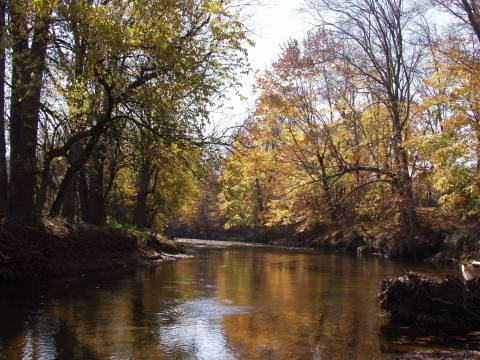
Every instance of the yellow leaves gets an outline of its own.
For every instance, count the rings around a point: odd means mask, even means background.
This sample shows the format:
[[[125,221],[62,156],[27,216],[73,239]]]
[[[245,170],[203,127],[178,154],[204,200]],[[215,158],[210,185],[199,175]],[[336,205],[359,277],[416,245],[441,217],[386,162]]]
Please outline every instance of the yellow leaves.
[[[440,203],[444,211],[449,212],[455,211],[460,208],[462,208],[466,200],[467,199],[463,196],[455,192],[451,193],[442,195],[439,200],[439,205]]]
[[[361,216],[368,216],[373,218],[379,215],[382,210],[382,204],[387,196],[391,192],[386,183],[380,183],[371,187],[357,204],[356,203],[355,209],[356,213]]]
[[[133,169],[126,167],[124,167],[119,170],[117,175],[114,181],[115,187],[120,190],[122,194],[124,194],[126,205],[133,205],[134,203],[137,190],[136,187],[136,178]]]
[[[206,7],[211,13],[216,14],[220,14],[224,13],[224,2],[220,0],[213,0],[211,1],[204,1]]]
[[[177,143],[173,143],[172,145],[171,143],[170,149],[172,153],[176,155],[177,154],[179,154],[181,150],[180,149]]]
[[[49,16],[53,10],[57,9],[59,5],[59,0],[32,0],[31,3],[33,12],[38,16],[42,17],[44,18]]]
[[[274,200],[269,203],[269,212],[267,220],[265,224],[266,227],[286,226],[296,222],[297,219],[294,218],[293,213],[289,207],[285,207],[285,202],[282,198],[282,200]]]
[[[417,136],[407,145],[409,149],[418,152],[431,169],[428,174],[428,179],[439,196],[439,203],[445,211],[450,211],[462,209],[467,213],[478,211],[479,207],[471,204],[478,200],[478,195],[472,189],[476,188],[475,184],[479,174],[476,168],[477,158],[480,154],[475,149],[480,141],[478,123],[480,96],[478,90],[480,83],[480,64],[459,47],[458,43],[452,42],[439,52],[433,54],[435,70],[425,84],[429,90],[430,94],[422,99],[422,103],[419,107],[426,115],[431,124],[437,124],[436,133]]]
[[[221,209],[232,221],[227,225],[241,224],[250,226],[259,219],[267,227],[301,224],[300,229],[308,228],[312,223],[329,221],[325,218],[327,186],[321,183],[326,179],[335,201],[344,201],[342,197],[359,196],[352,207],[357,214],[376,217],[391,199],[392,178],[403,160],[398,154],[407,151],[408,170],[413,174],[414,190],[429,201],[440,199],[440,204],[446,209],[463,209],[471,214],[480,208],[477,162],[480,151],[480,65],[457,49],[435,56],[432,66],[436,69],[421,87],[414,78],[415,90],[420,89],[423,93],[403,94],[412,98],[394,101],[372,81],[360,80],[354,69],[343,69],[341,60],[328,53],[328,58],[314,58],[306,59],[300,46],[290,44],[275,63],[258,79],[259,95],[254,118],[242,138],[242,154],[233,153],[229,155],[223,176],[224,186]],[[377,177],[374,170],[343,175],[341,169],[365,164],[364,169],[385,169],[389,176]],[[255,192],[256,184],[260,184],[262,196]],[[261,210],[256,204],[262,199]],[[322,173],[320,163],[325,163]]]

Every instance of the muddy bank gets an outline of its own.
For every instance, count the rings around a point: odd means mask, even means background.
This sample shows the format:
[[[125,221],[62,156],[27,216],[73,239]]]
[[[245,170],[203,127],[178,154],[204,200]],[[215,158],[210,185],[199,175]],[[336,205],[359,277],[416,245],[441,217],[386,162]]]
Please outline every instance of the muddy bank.
[[[169,240],[161,237],[153,233],[146,241],[140,242],[137,252],[139,259],[142,264],[151,265],[157,264],[161,262],[168,261],[192,256],[187,254],[187,248],[184,244],[177,241]]]
[[[151,239],[147,242],[141,241],[136,235],[113,229],[82,225],[76,229],[72,229],[51,225],[47,225],[38,228],[12,225],[0,227],[0,281],[19,280],[28,280],[68,276],[108,269],[120,269],[143,263],[155,263],[176,258],[183,251],[181,246],[177,246],[172,242]]]
[[[406,354],[392,355],[391,358],[393,360],[430,360],[434,359],[443,360],[452,360],[459,359],[457,360],[472,359],[480,359],[480,352],[476,351],[464,351],[460,352],[448,351],[436,351],[434,352],[407,353]]]
[[[471,332],[480,330],[480,285],[477,279],[465,283],[457,278],[446,275],[443,279],[434,280],[417,273],[411,272],[403,276],[383,280],[377,299],[380,308],[385,311],[393,322],[410,326],[423,333],[448,335],[453,334],[467,334]]]

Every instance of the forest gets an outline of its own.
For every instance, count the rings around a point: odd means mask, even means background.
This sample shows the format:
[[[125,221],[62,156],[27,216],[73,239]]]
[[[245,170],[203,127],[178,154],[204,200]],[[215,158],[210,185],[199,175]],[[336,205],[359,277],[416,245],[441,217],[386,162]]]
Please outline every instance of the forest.
[[[307,243],[323,247],[351,250],[364,246],[361,251],[380,252],[403,258],[425,258],[446,247],[464,253],[478,250],[478,221],[480,213],[480,127],[478,88],[480,17],[478,1],[329,1],[311,0],[306,3],[306,10],[318,24],[303,40],[291,39],[284,44],[276,61],[257,78],[256,90],[258,95],[254,111],[232,138],[232,146],[223,160],[221,170],[215,178],[218,185],[213,201],[207,197],[202,204],[210,205],[212,222],[221,223],[226,229],[242,229],[255,238],[296,237],[300,245]],[[339,241],[338,236],[347,238],[346,242]]]
[[[239,88],[242,76],[249,71],[248,48],[254,45],[243,11],[252,4],[229,0],[37,0],[2,1],[0,5],[0,77],[3,84],[0,90],[0,188],[0,217],[3,224],[35,228],[51,224],[73,228],[85,223],[101,227],[148,229],[177,236],[241,238],[265,242],[277,238],[294,238],[297,244],[331,247],[332,238],[349,238],[346,247],[380,249],[395,257],[424,257],[448,246],[464,251],[476,251],[480,206],[480,100],[477,89],[479,83],[480,3],[476,0],[375,1],[371,0],[306,0],[302,12],[316,25],[301,39],[286,39],[275,62],[256,76],[255,107],[243,123],[233,126],[225,119],[225,131],[210,131],[211,113],[225,103],[228,89]]]
[[[0,333],[0,359],[480,359],[480,0],[0,0]]]
[[[35,1],[2,1],[1,29],[3,48],[0,74],[5,85],[0,98],[4,109],[0,139],[4,140],[7,130],[9,142],[0,144],[0,197],[1,211],[7,222],[36,225],[47,219],[63,219],[69,223],[86,222],[102,226],[112,219],[141,227],[161,226],[165,216],[186,212],[191,205],[191,194],[209,143],[213,143],[215,139],[206,138],[203,133],[209,112],[221,98],[223,89],[235,85],[238,72],[243,71],[246,60],[245,46],[249,41],[235,4],[221,1]]]

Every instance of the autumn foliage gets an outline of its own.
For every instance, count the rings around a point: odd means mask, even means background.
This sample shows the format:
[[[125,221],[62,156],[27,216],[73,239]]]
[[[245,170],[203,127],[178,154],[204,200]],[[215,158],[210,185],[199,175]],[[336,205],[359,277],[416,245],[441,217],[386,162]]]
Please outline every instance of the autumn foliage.
[[[220,210],[228,218],[224,226],[231,228],[247,226],[254,230],[279,229],[286,226],[300,233],[324,226],[344,227],[365,222],[382,222],[401,234],[400,252],[406,255],[415,252],[423,233],[429,233],[429,222],[417,208],[433,208],[436,218],[456,216],[466,222],[476,221],[480,213],[480,132],[478,87],[479,83],[478,40],[474,35],[474,25],[460,4],[452,10],[465,22],[460,26],[454,19],[441,35],[434,32],[432,23],[422,27],[417,24],[426,17],[425,9],[413,1],[310,1],[310,9],[321,25],[306,35],[303,41],[291,40],[285,43],[278,58],[257,80],[258,98],[255,111],[234,137],[233,149],[226,158],[221,176]],[[429,11],[450,15],[447,2],[437,2]],[[478,3],[472,0],[476,16],[478,22]]]

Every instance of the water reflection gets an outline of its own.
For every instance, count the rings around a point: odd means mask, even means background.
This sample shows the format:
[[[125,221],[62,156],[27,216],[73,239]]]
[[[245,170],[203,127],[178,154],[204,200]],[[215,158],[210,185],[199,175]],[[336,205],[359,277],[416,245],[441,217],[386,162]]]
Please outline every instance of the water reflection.
[[[401,273],[412,267],[378,259],[295,252],[256,248],[219,250],[203,250],[197,257],[138,271],[115,279],[96,281],[92,279],[71,285],[42,288],[0,289],[0,359],[275,359],[386,359],[390,353],[435,348],[480,348],[473,339],[441,339],[423,338],[388,325],[374,302],[379,283],[383,277]],[[445,271],[422,266],[421,271],[433,274]]]
[[[186,302],[166,312],[160,314],[160,322],[165,325],[160,327],[160,342],[167,348],[171,348],[175,354],[178,350],[185,349],[190,349],[189,358],[207,359],[234,359],[235,357],[230,349],[222,322],[222,319],[230,317],[235,314],[246,314],[248,308],[222,304],[213,298],[207,299],[203,298]]]

